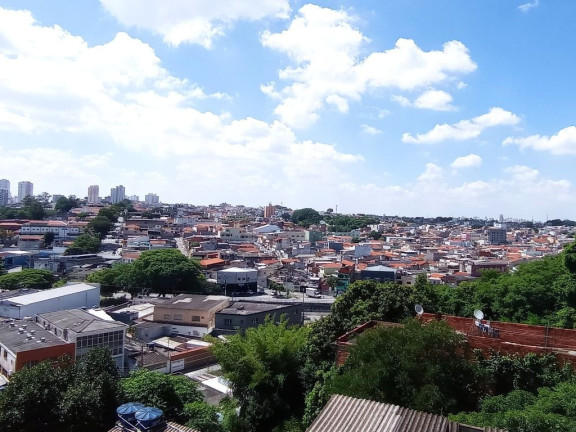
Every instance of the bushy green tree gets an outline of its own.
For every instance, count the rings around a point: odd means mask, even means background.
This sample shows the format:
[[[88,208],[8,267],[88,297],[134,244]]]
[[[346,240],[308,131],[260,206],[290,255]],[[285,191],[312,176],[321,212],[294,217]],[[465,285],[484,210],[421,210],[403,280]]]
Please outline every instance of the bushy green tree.
[[[120,390],[118,372],[108,349],[94,349],[74,364],[70,361],[63,360],[56,366],[47,361],[33,367],[23,369],[13,374],[9,383],[4,391],[0,392],[0,424],[3,432],[24,432],[31,431],[59,432],[63,430],[74,432],[99,432],[111,428],[115,419],[115,410],[119,403]]]
[[[158,372],[149,371],[145,369],[141,369],[131,373],[128,378],[123,379],[121,383],[124,395],[125,402],[139,402],[145,405],[157,407],[162,410],[167,418],[176,421],[182,421],[186,419],[184,412],[184,405],[202,401],[203,397],[197,386],[193,381],[182,375],[168,375]]]
[[[402,327],[379,327],[364,332],[351,349],[350,355],[342,374],[333,378],[329,385],[330,392],[389,403],[433,413],[444,414],[457,411],[475,406],[477,399],[477,378],[474,366],[468,359],[465,352],[464,337],[451,329],[445,322],[437,321],[423,324],[416,320],[410,320]]]
[[[219,419],[219,415],[218,408],[203,402],[195,402],[189,403],[184,406],[183,417],[186,418],[186,426],[204,432],[224,432],[224,429]]]
[[[50,271],[33,269],[23,269],[22,271],[14,273],[10,273],[0,276],[0,290],[13,290],[23,288],[46,289],[51,288],[56,279],[56,277]]]
[[[100,239],[96,236],[87,233],[79,236],[75,239],[72,245],[65,250],[64,255],[73,255],[90,254],[99,252],[101,243]]]
[[[245,333],[230,336],[226,342],[214,340],[213,351],[226,377],[229,381],[235,398],[240,402],[240,418],[249,424],[251,431],[270,431],[292,417],[302,418],[304,406],[304,389],[299,377],[299,370],[303,360],[302,355],[308,332],[307,328],[298,326],[288,327],[284,318],[277,324],[268,319],[266,323],[256,328],[247,329]]]
[[[296,224],[306,227],[314,224],[318,224],[321,219],[321,215],[315,210],[311,208],[304,208],[302,209],[296,210],[292,213],[291,217],[291,221]]]
[[[87,228],[89,231],[95,233],[102,240],[110,231],[114,227],[114,223],[107,218],[102,216],[98,216],[93,219],[88,223]]]

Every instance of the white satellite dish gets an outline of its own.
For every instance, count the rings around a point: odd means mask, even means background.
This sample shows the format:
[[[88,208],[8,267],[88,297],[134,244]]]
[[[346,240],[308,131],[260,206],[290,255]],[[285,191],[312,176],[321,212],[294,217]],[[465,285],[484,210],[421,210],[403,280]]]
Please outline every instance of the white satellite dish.
[[[417,304],[415,306],[415,310],[418,315],[422,315],[424,311],[423,307],[421,306],[423,305]]]
[[[484,313],[480,310],[478,309],[474,311],[474,317],[479,320],[482,320],[484,317]]]

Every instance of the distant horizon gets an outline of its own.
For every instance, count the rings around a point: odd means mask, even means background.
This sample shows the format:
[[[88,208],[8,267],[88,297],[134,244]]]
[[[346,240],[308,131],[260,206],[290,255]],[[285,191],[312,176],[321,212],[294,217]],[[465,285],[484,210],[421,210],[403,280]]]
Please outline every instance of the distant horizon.
[[[30,180],[37,194],[46,191],[84,197],[89,185],[101,185],[104,197],[113,186],[124,184],[127,196],[155,193],[165,202],[208,202],[214,199],[254,206],[272,201],[291,204],[292,208],[338,208],[343,213],[513,215],[523,219],[575,218],[576,105],[571,95],[576,94],[576,69],[571,38],[576,2],[508,0],[414,2],[403,0],[319,0],[313,4],[298,0],[267,0],[211,2],[209,7],[200,2],[146,1],[134,9],[132,0],[86,0],[82,2],[19,0],[0,0],[0,178]]]

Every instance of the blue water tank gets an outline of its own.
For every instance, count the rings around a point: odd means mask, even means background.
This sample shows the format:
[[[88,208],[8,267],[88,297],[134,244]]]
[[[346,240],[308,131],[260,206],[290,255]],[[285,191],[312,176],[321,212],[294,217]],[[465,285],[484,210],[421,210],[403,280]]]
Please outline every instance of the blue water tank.
[[[117,414],[120,419],[125,421],[131,424],[135,424],[135,413],[145,407],[143,404],[135,402],[129,402],[124,404],[117,408]]]
[[[148,429],[153,427],[162,422],[163,411],[158,408],[154,407],[144,407],[135,412],[135,417],[137,421],[143,428]]]

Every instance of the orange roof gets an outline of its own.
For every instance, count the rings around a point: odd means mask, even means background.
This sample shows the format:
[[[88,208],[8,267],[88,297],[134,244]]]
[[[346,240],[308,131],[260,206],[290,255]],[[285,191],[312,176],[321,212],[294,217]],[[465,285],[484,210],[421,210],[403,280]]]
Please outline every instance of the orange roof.
[[[219,258],[210,258],[208,259],[204,259],[199,261],[199,262],[201,266],[206,266],[219,264],[223,264],[226,262],[225,261]]]
[[[323,264],[319,264],[319,267],[326,268],[341,268],[342,266],[342,264],[340,263],[327,263]]]

